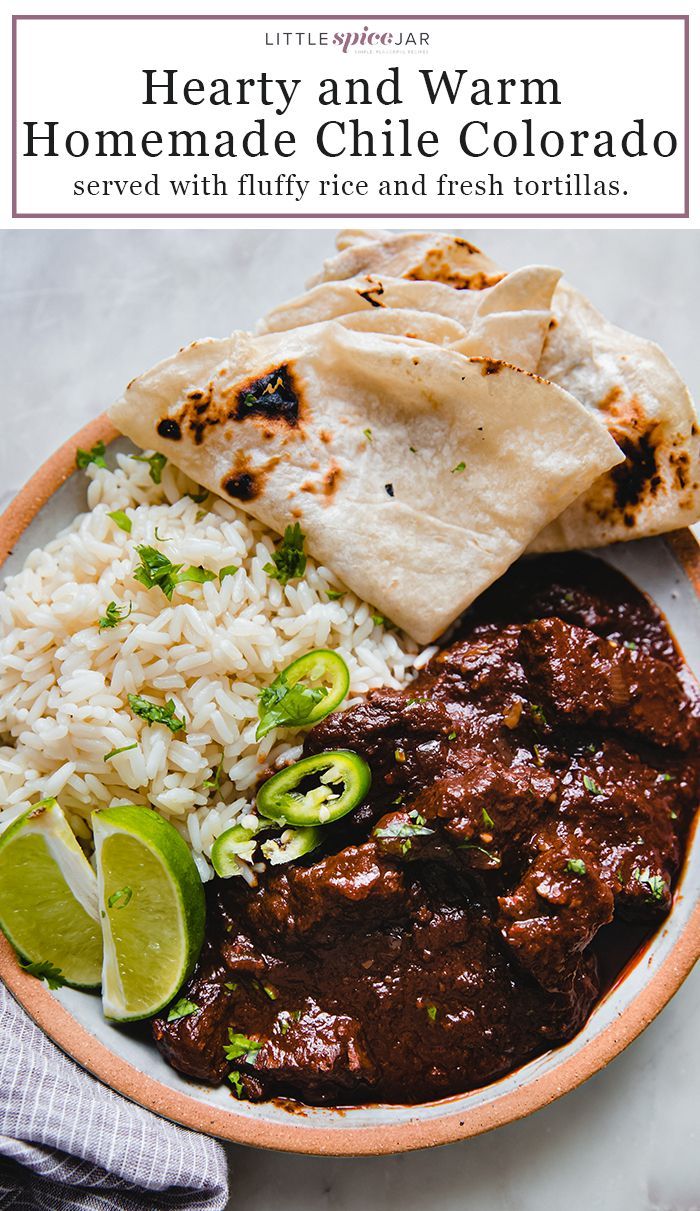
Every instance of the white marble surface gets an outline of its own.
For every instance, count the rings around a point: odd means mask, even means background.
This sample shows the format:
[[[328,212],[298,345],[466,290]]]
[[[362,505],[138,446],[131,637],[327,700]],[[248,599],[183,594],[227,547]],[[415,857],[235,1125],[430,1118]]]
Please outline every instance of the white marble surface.
[[[272,303],[296,293],[332,246],[331,232],[175,231],[0,231],[0,338],[3,390],[0,399],[0,508],[62,440],[106,405],[133,375],[197,336],[220,335],[237,326],[247,327]],[[529,1119],[481,1138],[435,1151],[390,1158],[344,1160],[289,1156],[230,1147],[232,1206],[250,1211],[394,1211],[615,1211],[700,1211],[700,1129],[698,1112],[700,971],[694,973],[657,1021],[627,1051],[585,1086]],[[700,397],[697,314],[700,235],[688,232],[563,231],[464,232],[505,263],[542,262],[560,266],[613,320],[660,341]]]

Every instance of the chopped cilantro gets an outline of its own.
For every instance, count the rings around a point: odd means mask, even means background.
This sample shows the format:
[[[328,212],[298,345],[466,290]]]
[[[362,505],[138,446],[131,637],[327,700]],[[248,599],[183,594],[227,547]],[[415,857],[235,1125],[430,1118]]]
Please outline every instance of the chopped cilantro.
[[[65,985],[66,982],[62,975],[61,969],[55,966],[49,961],[24,961],[20,960],[20,967],[28,974],[40,980],[45,981],[50,989],[57,989]]]
[[[387,620],[385,616],[378,612],[376,612],[371,615],[374,625],[379,626],[387,626]]]
[[[243,1034],[236,1032],[231,1028],[228,1029],[229,1044],[224,1045],[224,1052],[227,1059],[231,1061],[244,1057],[246,1061],[251,1062],[250,1057],[254,1057],[256,1053],[260,1050],[262,1043]]]
[[[531,715],[533,720],[538,727],[547,727],[547,722],[543,708],[539,705],[530,703],[530,709]]]
[[[457,738],[456,737],[457,735],[456,731],[452,731],[448,734],[447,739],[448,741],[452,741]]]
[[[131,455],[132,460],[149,464],[149,474],[152,481],[158,485],[162,483],[162,471],[167,462],[167,456],[157,452],[149,456],[145,455],[141,456],[135,455]]]
[[[586,790],[590,793],[596,796],[602,795],[604,792],[593,779],[588,775],[584,773],[583,779],[583,783]]]
[[[207,779],[203,782],[203,788],[210,790],[218,790],[220,786],[221,775],[223,770],[223,754],[211,778]]]
[[[409,447],[410,453],[411,451],[414,455],[415,454],[417,453],[417,449],[414,446],[410,445]]]
[[[482,807],[482,819],[485,826],[490,828],[494,828],[494,821],[486,809]]]
[[[234,565],[227,565],[219,571],[219,579],[220,585],[228,576],[233,576],[240,570],[238,566]]]
[[[244,1093],[244,1088],[241,1076],[238,1072],[234,1071],[229,1074],[228,1078],[233,1087],[237,1097],[241,1099]]]
[[[429,1004],[425,1007],[428,1018],[431,1022],[435,1022],[437,1014],[437,1007],[433,1004]]]
[[[586,874],[586,866],[584,861],[580,859],[575,858],[573,859],[569,859],[566,864],[566,871],[570,873],[582,876]]]
[[[344,596],[344,590],[334,590],[330,589],[325,592],[327,592],[327,596],[330,601],[334,601],[339,599]]]
[[[133,607],[131,602],[126,606],[119,607],[116,602],[112,601],[108,604],[105,614],[98,621],[98,629],[101,630],[115,628],[130,615]]]
[[[116,756],[121,754],[138,748],[138,742],[133,743],[119,748],[114,748],[103,757],[103,762],[107,762]]]
[[[109,908],[122,909],[128,905],[133,895],[133,890],[128,886],[126,886],[115,892],[108,898],[107,903]]]
[[[326,687],[309,687],[300,682],[290,686],[284,670],[280,673],[271,684],[260,692],[258,707],[259,723],[256,732],[256,739],[260,740],[276,727],[285,726],[303,726],[314,708],[329,692]]]
[[[159,587],[169,601],[171,600],[175,587],[182,583],[202,583],[216,579],[216,574],[201,567],[191,566],[182,571],[183,564],[173,564],[169,558],[152,546],[140,545],[135,547],[140,559],[140,564],[133,573],[134,578],[148,589]]]
[[[238,986],[237,982],[228,982],[224,985],[226,989],[232,992],[237,990]]]
[[[105,458],[105,446],[104,442],[100,440],[88,451],[78,447],[76,454],[76,465],[78,469],[85,469],[91,464],[101,467],[106,468],[107,464]]]
[[[173,1022],[196,1013],[200,1008],[198,1004],[182,996],[170,1009],[167,1016],[167,1022]]]
[[[675,776],[667,772],[660,775],[661,781],[666,782],[673,781],[675,780]]]
[[[408,819],[393,819],[386,827],[375,829],[374,836],[380,839],[398,839],[411,838],[415,836],[424,836],[433,835],[434,830],[426,825],[426,819],[415,809],[408,813]]]
[[[542,755],[542,749],[540,745],[534,743],[533,750],[535,755],[536,763],[540,767],[544,765],[544,759]]]
[[[476,850],[488,858],[493,866],[501,866],[501,859],[497,855],[493,854],[483,847],[472,843],[460,844],[457,848],[464,850]]]
[[[114,521],[117,526],[126,533],[131,533],[132,527],[132,521],[123,510],[117,510],[106,514],[110,519]]]
[[[178,718],[175,714],[175,703],[170,699],[164,706],[160,706],[139,695],[128,694],[129,705],[134,714],[144,719],[150,726],[155,723],[159,723],[169,728],[174,733],[186,730],[186,720]]]
[[[651,898],[656,901],[663,901],[667,888],[664,878],[660,875],[652,875],[649,866],[643,871],[636,867],[632,872],[632,877],[635,879],[648,891]]]
[[[279,581],[281,585],[286,585],[290,580],[297,579],[303,575],[306,567],[307,558],[304,552],[304,545],[305,537],[298,522],[291,526],[287,526],[282,540],[276,549],[272,557],[272,561],[264,566],[264,570],[271,578]]]
[[[625,648],[631,651],[636,651],[638,646],[636,642],[631,640],[627,640],[623,642]]]
[[[371,442],[372,440],[372,432],[371,428],[366,428],[362,431],[367,440]]]
[[[464,461],[461,461],[452,469],[451,474],[461,473],[466,469],[466,465]]]

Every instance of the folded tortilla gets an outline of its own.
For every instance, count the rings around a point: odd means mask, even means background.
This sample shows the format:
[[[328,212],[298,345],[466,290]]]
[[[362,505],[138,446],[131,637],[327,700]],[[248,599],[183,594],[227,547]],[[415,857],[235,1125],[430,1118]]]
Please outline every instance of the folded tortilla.
[[[115,425],[141,447],[159,450],[196,480],[280,532],[297,520],[306,536],[307,550],[350,588],[423,643],[435,639],[475,597],[506,570],[539,531],[621,456],[613,440],[576,400],[555,385],[501,362],[467,356],[429,343],[354,330],[332,321],[259,337],[237,332],[225,339],[198,341],[132,382],[110,413]]]
[[[552,299],[553,322],[549,328],[536,369],[538,373],[573,394],[608,431],[623,451],[625,461],[600,477],[561,516],[548,525],[530,546],[533,551],[566,550],[649,536],[690,525],[700,518],[700,426],[690,393],[670,360],[654,342],[631,334],[608,322],[576,288],[561,280]],[[321,276],[327,283],[350,268],[354,274],[390,272],[409,281],[424,280],[435,270],[435,281],[472,293],[481,273],[494,279],[500,268],[467,242],[453,236],[373,231],[351,231],[338,236],[339,253],[325,263]]]
[[[372,330],[416,336],[420,339],[434,340],[429,320],[434,316],[460,325],[451,343],[462,353],[508,361],[526,370],[536,371],[552,318],[551,301],[562,272],[549,267],[529,266],[508,274],[500,274],[493,285],[472,289],[456,290],[440,281],[406,280],[385,274],[368,274],[333,282],[322,282],[300,296],[274,308],[259,325],[259,332],[286,331],[298,326],[334,319]],[[403,332],[386,317],[398,309],[425,316],[422,322],[414,318]],[[362,322],[346,320],[357,314],[367,316]],[[445,344],[443,326],[435,343]]]

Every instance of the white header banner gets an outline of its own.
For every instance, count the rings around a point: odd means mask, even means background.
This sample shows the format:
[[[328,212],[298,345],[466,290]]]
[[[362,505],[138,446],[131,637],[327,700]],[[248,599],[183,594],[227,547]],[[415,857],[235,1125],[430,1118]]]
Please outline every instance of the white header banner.
[[[688,17],[679,16],[384,16],[380,17],[160,15],[14,17],[12,219],[288,220],[493,219],[684,219],[689,215],[688,110]]]

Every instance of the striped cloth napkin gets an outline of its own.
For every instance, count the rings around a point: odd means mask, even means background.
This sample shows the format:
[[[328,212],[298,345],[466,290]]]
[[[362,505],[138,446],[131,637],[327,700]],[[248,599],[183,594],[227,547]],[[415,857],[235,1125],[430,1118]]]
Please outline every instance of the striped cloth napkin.
[[[43,1035],[0,982],[0,1209],[11,1211],[155,1211],[159,1209],[195,1211],[223,1211],[228,1201],[226,1158],[220,1143],[171,1124],[115,1094],[85,1072]]]

